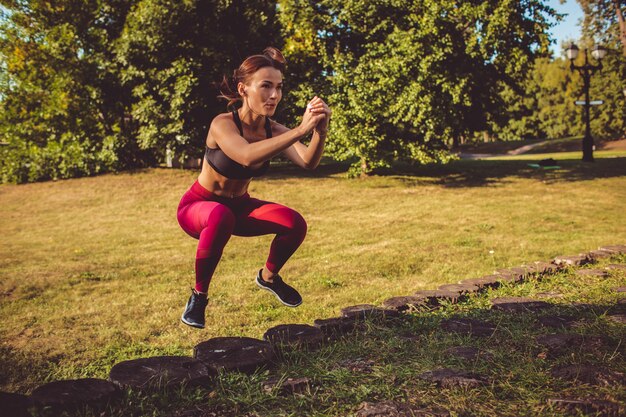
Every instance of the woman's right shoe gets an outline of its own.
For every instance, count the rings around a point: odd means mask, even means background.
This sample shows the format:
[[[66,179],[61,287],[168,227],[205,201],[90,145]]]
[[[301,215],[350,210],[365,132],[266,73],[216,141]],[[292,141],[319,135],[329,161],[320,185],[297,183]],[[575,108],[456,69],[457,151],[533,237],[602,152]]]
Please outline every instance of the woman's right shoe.
[[[208,303],[208,299],[207,294],[198,293],[195,289],[192,289],[192,293],[187,303],[183,314],[181,318],[182,322],[190,326],[201,329],[205,327],[205,310]]]
[[[275,295],[278,300],[285,305],[291,307],[298,307],[302,302],[302,298],[298,291],[284,282],[278,274],[274,275],[272,283],[268,282],[262,279],[262,268],[257,275],[256,280],[256,284],[261,288],[267,290]]]

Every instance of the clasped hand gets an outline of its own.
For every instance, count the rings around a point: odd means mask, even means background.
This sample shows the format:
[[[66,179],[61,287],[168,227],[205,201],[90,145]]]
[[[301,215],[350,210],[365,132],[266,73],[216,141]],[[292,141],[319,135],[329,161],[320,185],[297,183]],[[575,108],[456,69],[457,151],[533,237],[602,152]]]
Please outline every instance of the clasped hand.
[[[307,105],[301,125],[301,126],[307,135],[313,128],[319,132],[326,132],[332,112],[326,103],[319,97],[315,96]]]

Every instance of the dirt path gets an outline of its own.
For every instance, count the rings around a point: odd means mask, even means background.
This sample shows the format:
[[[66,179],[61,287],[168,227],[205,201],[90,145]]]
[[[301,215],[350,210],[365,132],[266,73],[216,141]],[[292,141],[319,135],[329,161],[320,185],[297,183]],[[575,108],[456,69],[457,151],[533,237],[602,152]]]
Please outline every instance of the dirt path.
[[[599,149],[602,150],[626,150],[626,139],[620,139],[622,140],[610,141],[604,142],[600,144]]]
[[[549,143],[551,141],[543,141],[538,143],[530,144],[526,145],[507,152],[508,155],[517,155],[525,153],[539,146]]]

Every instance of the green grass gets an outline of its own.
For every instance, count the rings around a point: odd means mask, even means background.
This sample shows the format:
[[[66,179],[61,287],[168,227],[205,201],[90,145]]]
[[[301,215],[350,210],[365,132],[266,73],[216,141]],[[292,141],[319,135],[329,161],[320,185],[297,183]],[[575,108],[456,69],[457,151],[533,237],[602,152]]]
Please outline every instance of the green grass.
[[[193,282],[193,266],[196,242],[180,229],[175,219],[177,202],[198,174],[190,171],[158,169],[64,181],[0,187],[0,229],[2,233],[0,280],[0,390],[27,392],[47,380],[82,377],[106,377],[111,366],[118,361],[149,355],[190,354],[193,346],[211,337],[242,335],[260,338],[269,327],[285,323],[312,323],[314,319],[334,316],[346,305],[383,302],[386,298],[490,273],[496,269],[592,249],[600,245],[626,242],[626,158],[604,158],[598,151],[596,164],[586,164],[573,159],[564,161],[560,170],[545,172],[529,168],[525,160],[459,161],[449,165],[400,170],[362,180],[347,180],[343,165],[328,165],[308,174],[292,168],[276,168],[271,175],[252,183],[252,196],[289,205],[303,214],[309,225],[308,238],[280,274],[302,292],[305,303],[296,309],[288,309],[253,284],[254,274],[264,263],[272,236],[253,238],[231,238],[211,286],[206,330],[200,331],[181,325],[179,318]]]
[[[497,156],[486,158],[490,160],[527,160],[531,161],[552,158],[556,160],[567,160],[576,162],[582,158],[582,153],[579,151],[572,151],[568,152],[561,152],[539,153],[530,153],[518,155],[504,156]],[[626,157],[626,151],[622,150],[608,150],[604,151],[595,151],[593,154],[595,158],[622,158]]]
[[[574,159],[580,159],[582,156],[582,136],[554,139],[533,139],[513,141],[479,142],[463,145],[458,149],[465,153],[504,155],[510,152],[528,145],[534,145],[532,148],[527,150],[524,155],[552,153],[571,153]],[[606,141],[594,139],[596,147],[596,152],[603,152],[605,147],[612,148],[616,147],[624,150],[624,140],[610,141]]]
[[[568,152],[579,153],[574,157],[581,157],[582,149],[582,137],[566,137],[568,138],[552,139],[547,140],[531,149],[528,153],[532,154],[539,153],[545,153]],[[602,142],[596,140],[596,144],[598,145]]]
[[[465,153],[494,154],[504,154],[524,146],[539,143],[545,141],[545,139],[528,139],[526,140],[505,141],[483,142],[478,142],[460,145],[459,150]]]
[[[455,416],[575,416],[547,404],[549,398],[588,398],[626,405],[626,387],[618,384],[594,386],[557,379],[549,373],[556,365],[593,364],[618,372],[626,369],[626,358],[623,346],[623,326],[608,320],[608,314],[614,314],[619,296],[613,289],[626,284],[625,271],[612,271],[608,278],[575,275],[573,268],[553,276],[541,280],[531,279],[520,285],[511,284],[474,296],[459,304],[428,312],[414,312],[395,322],[368,322],[365,328],[312,352],[297,351],[284,355],[281,364],[269,370],[262,370],[251,376],[234,373],[220,375],[209,389],[180,389],[153,393],[129,392],[124,400],[106,411],[106,416],[171,416],[178,412],[194,410],[202,415],[249,416],[352,416],[362,402],[392,401],[422,408],[445,408]],[[476,373],[486,381],[485,386],[474,388],[440,388],[419,378],[420,373],[439,368],[451,368]],[[543,297],[552,307],[537,313],[507,313],[490,310],[490,299],[504,296]],[[444,331],[439,326],[441,321],[451,317],[466,317],[487,321],[496,325],[496,331],[490,337],[477,337]],[[535,337],[554,333],[575,333],[588,340],[601,337],[602,343],[572,346],[557,354],[549,354],[535,342]],[[275,392],[264,392],[262,385],[269,377],[310,379],[310,389],[303,394],[283,396]],[[569,315],[577,318],[578,324],[571,329],[551,329],[538,325],[536,318],[553,314]],[[477,347],[484,355],[472,360],[463,360],[445,353],[446,349],[459,346]],[[609,262],[626,262],[626,255],[607,260],[593,267],[602,267]],[[348,362],[357,360],[367,364],[360,369],[353,369]],[[94,416],[99,414],[88,411],[74,415]],[[556,294],[556,298],[544,298],[546,293]],[[575,306],[573,302],[585,302],[586,306]]]

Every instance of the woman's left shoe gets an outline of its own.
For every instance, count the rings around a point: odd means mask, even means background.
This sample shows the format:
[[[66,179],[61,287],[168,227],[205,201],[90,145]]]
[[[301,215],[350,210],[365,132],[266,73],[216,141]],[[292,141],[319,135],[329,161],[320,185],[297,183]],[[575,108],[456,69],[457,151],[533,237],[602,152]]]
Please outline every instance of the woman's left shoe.
[[[284,282],[278,273],[275,275],[271,283],[263,280],[261,275],[262,273],[262,268],[257,275],[256,280],[256,284],[261,288],[269,291],[275,295],[280,302],[289,307],[298,307],[302,302],[302,297],[295,289]]]
[[[207,294],[198,293],[195,289],[192,289],[192,293],[187,303],[183,314],[181,318],[182,322],[190,326],[201,329],[205,327],[205,310],[208,303],[208,299]]]

